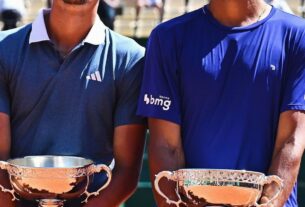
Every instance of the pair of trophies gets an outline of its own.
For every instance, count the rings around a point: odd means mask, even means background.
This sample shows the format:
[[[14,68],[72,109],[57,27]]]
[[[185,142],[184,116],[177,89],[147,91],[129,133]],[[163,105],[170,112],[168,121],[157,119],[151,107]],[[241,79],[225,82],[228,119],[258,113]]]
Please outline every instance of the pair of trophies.
[[[0,189],[5,192],[12,194],[14,201],[20,197],[28,200],[37,201],[39,207],[64,207],[64,201],[85,196],[84,201],[86,203],[91,196],[96,196],[104,189],[108,186],[111,180],[111,170],[108,166],[101,164],[96,166],[91,160],[79,157],[63,156],[27,156],[27,157],[9,160],[6,162],[0,160],[0,168],[8,172],[12,190],[6,189],[0,185]],[[222,170],[200,169],[183,169],[172,172],[164,171],[156,175],[155,184],[156,191],[167,200],[168,204],[174,204],[178,206],[183,202],[180,195],[199,206],[235,206],[244,207],[257,206],[255,207],[267,206],[278,196],[283,187],[282,180],[276,176],[265,176],[263,173],[240,170]],[[177,182],[176,192],[180,201],[173,201],[167,198],[165,194],[159,189],[159,182],[164,177]],[[273,182],[279,185],[279,190],[275,196],[267,203],[262,205],[257,203],[261,195],[264,185]],[[96,192],[88,192],[88,187],[95,173],[99,173],[105,171],[108,179],[104,185]]]

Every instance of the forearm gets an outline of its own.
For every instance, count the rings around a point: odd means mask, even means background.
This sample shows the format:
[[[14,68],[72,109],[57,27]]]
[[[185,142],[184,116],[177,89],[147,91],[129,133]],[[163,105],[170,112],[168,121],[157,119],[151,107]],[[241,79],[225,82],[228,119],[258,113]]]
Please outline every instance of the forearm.
[[[185,167],[184,154],[182,150],[176,149],[170,149],[166,147],[158,146],[154,146],[149,148],[149,157],[151,182],[154,183],[155,175],[162,171],[174,171]],[[176,194],[174,190],[176,187],[176,183],[163,178],[160,182],[160,188],[162,192],[172,200],[176,200],[178,199]],[[153,188],[154,196],[158,207],[166,207],[171,206],[166,203],[165,199],[160,196],[155,190],[155,188]]]
[[[272,163],[269,170],[269,174],[276,175],[277,175],[283,179],[284,183],[284,187],[282,192],[279,196],[274,203],[274,207],[283,207],[288,198],[290,194],[297,179],[298,174],[300,166],[302,156],[303,152],[303,148],[299,145],[293,142],[288,142],[284,144],[284,145],[278,152],[278,153],[274,155]]]
[[[0,113],[0,160],[2,161],[6,161],[10,156],[11,139],[10,128],[10,119],[8,115],[3,113]],[[8,193],[3,193],[0,189],[0,204],[4,206],[9,207],[15,206],[15,204],[12,200],[12,196]],[[3,170],[0,170],[0,184],[7,189],[11,189],[11,186],[9,182],[9,178],[7,173],[5,169],[1,169]]]
[[[129,198],[136,189],[139,177],[141,167],[143,151],[145,139],[146,126],[142,125],[123,125],[115,128],[113,147],[115,163],[115,167],[112,173],[112,178],[109,186],[102,190],[100,194],[96,197],[90,199],[88,203],[85,207],[116,207]]]
[[[88,204],[84,206],[86,207],[96,207],[98,206],[117,207],[129,198],[136,189],[139,176],[138,170],[132,168],[130,169],[114,169],[111,181],[108,187],[107,187],[96,197],[92,197],[90,198]]]

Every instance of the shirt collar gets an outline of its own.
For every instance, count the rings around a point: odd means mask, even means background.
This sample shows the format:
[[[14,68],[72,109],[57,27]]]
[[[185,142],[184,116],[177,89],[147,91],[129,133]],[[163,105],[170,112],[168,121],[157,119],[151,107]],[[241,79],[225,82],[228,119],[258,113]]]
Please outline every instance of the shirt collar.
[[[30,34],[29,42],[30,44],[33,43],[44,41],[50,41],[50,39],[47,32],[45,23],[44,18],[44,14],[48,12],[50,10],[40,10],[38,15],[37,17],[32,24],[32,30]]]
[[[102,22],[99,17],[98,14],[95,19],[95,22],[84,40],[83,41],[84,43],[88,43],[94,45],[99,45],[105,43],[105,39],[106,35],[105,36],[106,27]]]
[[[30,44],[38,42],[47,41],[51,41],[48,35],[44,18],[45,13],[49,12],[51,10],[47,9],[45,9],[40,11],[37,17],[32,24],[32,30],[30,34],[29,43]],[[102,22],[98,16],[97,16],[95,21],[92,27],[89,32],[85,38],[81,43],[81,44],[88,43],[94,45],[99,45],[105,43],[105,31],[106,27]]]

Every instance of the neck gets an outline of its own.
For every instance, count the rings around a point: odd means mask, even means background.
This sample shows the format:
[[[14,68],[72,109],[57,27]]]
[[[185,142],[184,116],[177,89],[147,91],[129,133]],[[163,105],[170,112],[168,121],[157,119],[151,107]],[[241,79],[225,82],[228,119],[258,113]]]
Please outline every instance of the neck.
[[[216,19],[222,24],[226,26],[233,27],[246,26],[254,23],[264,18],[270,13],[271,7],[262,0],[211,0],[209,4],[209,9],[214,17]]]
[[[54,1],[52,8],[50,13],[46,15],[46,24],[49,36],[56,47],[62,55],[66,55],[71,52],[72,49],[84,39],[90,30],[94,23],[96,17],[96,13],[94,9],[89,10],[83,9],[75,9],[71,6],[61,5],[56,5],[56,2],[60,2],[62,1]]]

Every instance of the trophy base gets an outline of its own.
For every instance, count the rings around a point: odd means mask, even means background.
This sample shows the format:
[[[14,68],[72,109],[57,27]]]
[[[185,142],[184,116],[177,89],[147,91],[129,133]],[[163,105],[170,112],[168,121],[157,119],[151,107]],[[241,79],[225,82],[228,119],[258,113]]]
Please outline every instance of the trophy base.
[[[39,199],[39,203],[38,207],[62,207],[64,206],[64,202],[63,200],[53,199],[41,199],[40,201]]]

